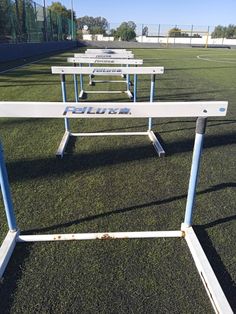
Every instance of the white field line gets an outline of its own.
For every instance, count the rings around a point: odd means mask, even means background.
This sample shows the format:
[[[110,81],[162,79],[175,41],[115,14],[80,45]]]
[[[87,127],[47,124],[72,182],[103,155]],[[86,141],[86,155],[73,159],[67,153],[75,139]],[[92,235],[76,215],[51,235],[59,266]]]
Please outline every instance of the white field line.
[[[199,55],[198,54],[197,59],[211,62],[224,63],[230,63],[230,64],[234,63],[232,64],[236,63],[236,59],[235,61],[223,60],[219,60],[213,59],[210,57],[211,58],[206,57],[203,55]]]
[[[22,65],[11,68],[6,70],[0,71],[0,74],[5,73],[16,70],[17,69],[22,68],[22,67],[30,65],[38,62],[45,59],[48,59],[48,57],[44,57],[46,58],[41,58],[31,62],[26,63]]]
[[[6,73],[12,71],[14,71],[15,70],[23,67],[26,66],[37,63],[43,60],[45,60],[51,57],[54,57],[52,56],[47,56],[49,57],[44,57],[31,62],[26,63],[22,65],[11,68],[6,70],[0,71],[0,74]]]

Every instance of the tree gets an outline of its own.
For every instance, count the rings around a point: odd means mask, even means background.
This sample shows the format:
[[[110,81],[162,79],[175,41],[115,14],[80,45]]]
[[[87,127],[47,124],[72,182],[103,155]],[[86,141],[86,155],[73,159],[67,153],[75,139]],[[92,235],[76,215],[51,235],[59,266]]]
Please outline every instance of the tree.
[[[108,28],[108,22],[105,18],[101,17],[94,17],[88,16],[84,16],[77,19],[77,26],[79,30],[82,30],[85,25],[89,26],[88,27],[89,32],[92,34],[106,34],[106,32]]]
[[[220,25],[216,26],[214,30],[211,35],[212,38],[224,38],[231,39],[236,38],[236,25],[230,24],[227,26],[222,26]]]
[[[190,31],[183,31],[179,28],[175,27],[171,29],[170,29],[168,33],[168,36],[171,37],[188,37],[201,38],[201,36],[197,33],[196,33],[189,35]]]
[[[110,32],[110,36],[112,36],[116,38],[117,36],[116,35],[116,31],[117,33],[116,29],[111,29]]]
[[[176,27],[175,27],[171,29],[170,29],[168,33],[168,36],[171,37],[183,37],[181,36],[182,34],[181,29]]]
[[[226,30],[227,28],[223,26],[219,25],[218,26],[217,25],[211,35],[212,38],[224,38],[226,33]]]
[[[59,2],[52,2],[52,5],[48,7],[48,11],[49,15],[51,34],[50,39],[53,40],[62,40],[67,39],[69,34],[72,34],[72,31],[70,30],[71,26],[71,11],[72,10],[68,9]],[[74,10],[73,13],[73,20],[77,19],[76,18]]]
[[[9,12],[9,5],[7,0],[2,0],[0,4],[0,42],[7,41],[7,36],[9,36],[10,35],[9,30],[8,24],[9,16],[8,18]]]
[[[136,24],[132,21],[128,21],[130,22],[123,22],[117,29],[115,33],[115,38],[117,39],[121,39],[123,41],[130,41],[135,39],[136,38],[136,34],[135,30],[136,28]]]
[[[148,27],[146,26],[142,28],[142,36],[148,36]]]
[[[236,25],[231,24],[230,23],[226,29],[226,36],[225,36],[227,39],[231,39],[236,38]]]
[[[71,19],[71,9],[68,9],[59,2],[52,2],[51,6],[47,6],[49,7],[47,8],[53,12],[57,13],[59,15],[64,17],[68,19]],[[76,17],[75,12],[73,10],[73,18],[75,21]]]

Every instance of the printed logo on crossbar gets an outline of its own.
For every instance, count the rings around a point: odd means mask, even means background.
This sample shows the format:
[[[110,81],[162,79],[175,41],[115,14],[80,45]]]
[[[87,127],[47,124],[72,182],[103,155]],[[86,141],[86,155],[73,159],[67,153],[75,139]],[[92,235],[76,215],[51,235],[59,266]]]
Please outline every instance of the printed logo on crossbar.
[[[131,109],[129,108],[124,107],[120,108],[113,108],[109,107],[105,108],[87,107],[83,107],[67,106],[64,111],[63,114],[65,116],[69,115],[70,116],[81,115],[85,114],[104,115],[130,115],[131,113]]]
[[[122,71],[121,69],[112,68],[114,69],[105,68],[102,68],[98,69],[93,69],[93,72],[91,73],[120,73],[121,75]]]
[[[110,55],[96,55],[96,58],[102,58],[100,59],[108,58],[112,58],[112,56]]]
[[[115,60],[111,60],[107,59],[109,60],[98,59],[94,61],[96,62],[94,63],[102,63],[100,64],[104,63],[107,64],[111,63],[111,64],[115,63]]]

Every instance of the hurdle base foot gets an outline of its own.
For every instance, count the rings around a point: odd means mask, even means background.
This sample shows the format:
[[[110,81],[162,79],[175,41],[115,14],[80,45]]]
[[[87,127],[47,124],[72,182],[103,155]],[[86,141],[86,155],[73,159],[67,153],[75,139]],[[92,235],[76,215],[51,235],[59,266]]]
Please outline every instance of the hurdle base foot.
[[[2,243],[1,247],[0,248],[0,279],[1,279],[6,268],[11,257],[16,244],[16,240],[18,233],[18,231],[8,231],[8,232],[5,238]]]
[[[126,91],[125,92],[129,98],[129,99],[133,99],[133,93],[132,95],[131,91],[128,90]]]
[[[56,153],[56,157],[61,158],[63,158],[67,143],[68,143],[70,136],[70,132],[66,131],[63,136],[60,144]]]
[[[85,94],[84,90],[81,90],[79,96],[80,99],[82,99],[86,97],[86,92]]]
[[[162,146],[158,140],[156,136],[153,131],[148,131],[148,134],[149,138],[151,141],[159,157],[163,157],[165,156],[165,152]]]

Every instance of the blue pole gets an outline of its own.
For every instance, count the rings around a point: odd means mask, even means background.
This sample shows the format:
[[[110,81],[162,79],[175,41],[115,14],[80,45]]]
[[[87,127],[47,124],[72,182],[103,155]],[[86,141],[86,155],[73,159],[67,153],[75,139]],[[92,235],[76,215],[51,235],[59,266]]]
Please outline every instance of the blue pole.
[[[154,101],[155,85],[155,74],[152,74],[151,76],[151,80],[150,95],[150,102],[153,102]],[[151,131],[152,127],[152,118],[149,118],[148,121],[148,131]]]
[[[207,119],[208,118],[200,117],[197,119],[196,128],[196,132],[193,153],[191,171],[190,175],[188,191],[186,207],[185,213],[184,226],[189,228],[192,224],[193,211],[194,207],[196,194],[196,190],[198,179],[198,175],[199,173],[201,156],[205,131],[206,127]]]
[[[134,92],[133,101],[136,102],[137,100],[137,74],[134,74]]]
[[[83,74],[80,74],[80,91],[84,90],[83,89]],[[81,67],[82,65],[80,62],[79,66]]]
[[[78,91],[78,84],[77,75],[75,74],[73,75],[74,79],[74,85],[75,97],[75,101],[78,102],[79,102]],[[74,63],[74,67],[76,67],[76,63]]]
[[[130,76],[128,73],[126,79],[127,87],[127,91],[129,91],[130,83]],[[129,67],[128,63],[127,66],[128,67]]]
[[[61,77],[61,82],[62,96],[63,102],[67,102],[66,88],[65,75],[66,74],[62,74]],[[69,133],[69,119],[67,118],[64,119],[65,125],[66,132],[67,130]]]
[[[14,213],[14,209],[11,194],[10,189],[7,172],[5,163],[2,144],[0,142],[0,184],[2,193],[3,201],[5,209],[8,225],[10,231],[16,231],[17,229],[16,221]]]

